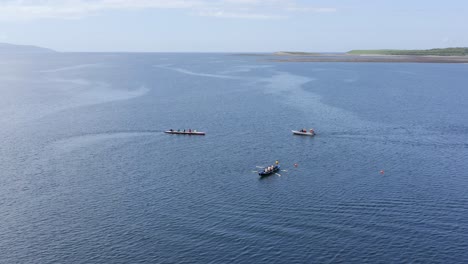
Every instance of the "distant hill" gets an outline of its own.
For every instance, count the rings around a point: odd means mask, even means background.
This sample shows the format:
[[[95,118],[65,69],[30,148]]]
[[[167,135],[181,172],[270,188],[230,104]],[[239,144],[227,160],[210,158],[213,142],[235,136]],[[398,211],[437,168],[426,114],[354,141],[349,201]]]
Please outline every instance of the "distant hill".
[[[405,55],[428,56],[468,56],[468,47],[456,47],[454,48],[442,48],[423,50],[395,50],[391,49],[373,50],[351,50],[346,54],[355,55]]]
[[[56,51],[49,49],[35,46],[27,45],[19,45],[4,43],[0,43],[0,54],[30,54],[47,53],[51,53],[56,52]]]

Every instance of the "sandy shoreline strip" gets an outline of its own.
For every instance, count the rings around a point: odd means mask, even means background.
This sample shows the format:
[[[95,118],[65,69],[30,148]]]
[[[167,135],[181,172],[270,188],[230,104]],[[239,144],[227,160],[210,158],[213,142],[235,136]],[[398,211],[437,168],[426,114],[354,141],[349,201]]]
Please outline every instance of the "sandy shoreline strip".
[[[468,63],[468,56],[432,56],[398,55],[359,55],[337,54],[330,54],[308,55],[302,56],[298,55],[276,54],[238,54],[236,55],[249,56],[261,56],[270,61],[283,62],[355,62],[372,62],[379,63],[377,62],[394,63]]]

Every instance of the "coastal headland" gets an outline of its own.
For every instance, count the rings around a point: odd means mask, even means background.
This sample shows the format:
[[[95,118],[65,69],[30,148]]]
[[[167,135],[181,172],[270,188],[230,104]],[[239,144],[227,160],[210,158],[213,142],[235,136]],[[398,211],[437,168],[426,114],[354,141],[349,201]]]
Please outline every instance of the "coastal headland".
[[[264,56],[268,57],[268,60],[280,62],[374,62],[397,63],[468,63],[468,48],[447,48],[445,49],[415,50],[354,50],[344,53],[323,53],[299,52],[283,51],[267,54],[269,53],[259,54],[242,54],[240,55],[259,56]]]

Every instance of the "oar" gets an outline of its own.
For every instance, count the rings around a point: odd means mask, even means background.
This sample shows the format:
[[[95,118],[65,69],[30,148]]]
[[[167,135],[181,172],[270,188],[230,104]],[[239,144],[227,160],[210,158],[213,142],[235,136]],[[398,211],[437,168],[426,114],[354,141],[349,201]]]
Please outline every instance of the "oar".
[[[280,171],[287,172],[287,170],[286,170],[282,170]]]
[[[281,177],[281,174],[275,173],[277,176]]]
[[[258,168],[264,168],[266,167],[259,166],[255,166]]]

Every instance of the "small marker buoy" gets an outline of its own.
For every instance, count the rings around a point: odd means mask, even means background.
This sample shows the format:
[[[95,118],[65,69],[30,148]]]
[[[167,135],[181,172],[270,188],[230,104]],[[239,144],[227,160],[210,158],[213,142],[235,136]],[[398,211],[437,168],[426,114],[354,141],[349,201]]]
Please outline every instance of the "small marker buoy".
[[[380,174],[384,175],[383,174],[385,173],[384,170],[380,170]]]
[[[297,163],[296,163],[294,163],[294,167],[296,167],[297,169],[298,165]]]

